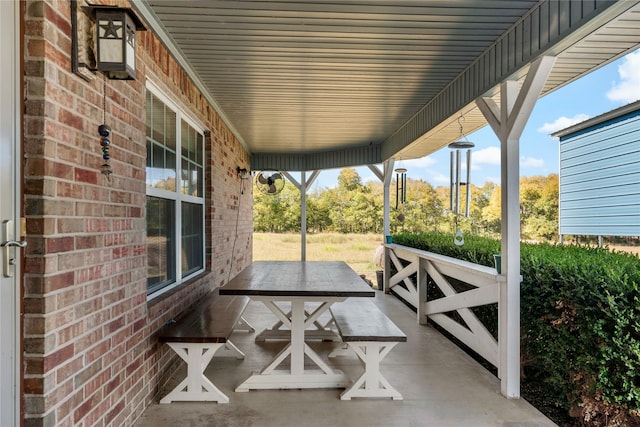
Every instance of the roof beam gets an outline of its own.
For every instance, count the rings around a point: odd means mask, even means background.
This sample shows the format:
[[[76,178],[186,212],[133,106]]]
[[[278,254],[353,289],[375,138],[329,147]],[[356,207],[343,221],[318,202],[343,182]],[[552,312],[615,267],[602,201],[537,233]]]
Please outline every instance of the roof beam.
[[[306,154],[299,153],[283,154],[284,153],[270,154],[257,153],[251,155],[251,170],[257,170],[271,169],[285,171],[308,171],[339,168],[362,165],[375,164],[382,163],[381,150],[381,144],[370,144],[366,146],[340,150]]]

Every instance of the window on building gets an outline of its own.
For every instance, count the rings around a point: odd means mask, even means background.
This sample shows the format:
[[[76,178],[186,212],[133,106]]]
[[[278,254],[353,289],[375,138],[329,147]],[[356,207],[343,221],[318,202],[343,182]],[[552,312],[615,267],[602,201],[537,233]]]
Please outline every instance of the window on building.
[[[204,142],[203,131],[186,117],[177,107],[152,86],[148,86],[146,94],[146,144],[147,150],[146,173],[146,210],[147,232],[147,295],[155,294],[185,280],[204,269]]]

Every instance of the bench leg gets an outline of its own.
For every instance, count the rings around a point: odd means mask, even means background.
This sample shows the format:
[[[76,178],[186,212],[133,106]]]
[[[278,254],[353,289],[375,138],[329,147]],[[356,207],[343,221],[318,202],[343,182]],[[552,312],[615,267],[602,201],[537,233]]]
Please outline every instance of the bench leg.
[[[394,400],[403,400],[402,395],[395,389],[390,384],[382,375],[380,371],[380,362],[391,350],[398,342],[377,342],[367,341],[365,342],[348,342],[349,346],[356,354],[365,368],[365,372],[347,389],[340,396],[341,400],[349,400],[353,397],[358,397],[391,398]]]
[[[215,354],[216,357],[233,357],[239,360],[245,359],[245,354],[234,345],[231,341],[227,340],[227,341],[222,348],[218,350]]]
[[[344,343],[337,347],[330,352],[328,356],[330,358],[349,356],[353,356],[353,352],[346,343]]]
[[[167,343],[187,364],[187,376],[182,382],[163,398],[159,402],[163,404],[170,403],[173,401],[211,401],[221,403],[229,403],[229,398],[223,393],[204,375],[204,371],[213,357],[216,351],[225,345],[225,343]]]
[[[234,331],[251,333],[255,332],[255,328],[248,322],[247,322],[245,318],[241,316],[239,321],[238,321],[234,327]]]

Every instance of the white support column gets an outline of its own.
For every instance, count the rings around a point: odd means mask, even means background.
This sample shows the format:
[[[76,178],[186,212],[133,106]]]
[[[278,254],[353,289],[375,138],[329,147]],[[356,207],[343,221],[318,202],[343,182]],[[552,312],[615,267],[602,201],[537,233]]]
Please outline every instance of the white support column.
[[[507,278],[500,290],[499,311],[499,374],[502,394],[509,398],[520,398],[520,220],[519,197],[519,140],[523,130],[555,62],[555,57],[541,57],[531,65],[523,86],[519,89],[517,80],[502,82],[500,95],[501,103],[500,108],[490,99],[476,99],[477,105],[500,140],[501,144],[501,213],[502,221],[501,230],[502,274]]]
[[[307,209],[306,211],[307,203],[307,193],[306,172],[302,170],[301,175],[300,189],[301,205],[301,261],[306,261],[306,243],[307,221]]]
[[[383,236],[390,235],[390,185],[393,173],[395,160],[391,158],[384,163],[383,198]],[[390,291],[389,281],[390,283],[390,271],[391,265],[389,255],[389,249],[385,248],[383,275],[384,292],[388,294]]]
[[[384,163],[384,177],[383,184],[384,192],[383,199],[384,197],[383,205],[384,203],[383,214],[383,235],[386,236],[390,234],[390,185],[392,177],[395,160],[391,158]]]
[[[306,197],[307,189],[319,175],[320,171],[313,171],[307,181],[305,171],[301,171],[301,182],[299,182],[290,174],[286,171],[281,171],[300,192],[301,198],[301,261],[306,261],[306,235],[307,227],[306,204]]]

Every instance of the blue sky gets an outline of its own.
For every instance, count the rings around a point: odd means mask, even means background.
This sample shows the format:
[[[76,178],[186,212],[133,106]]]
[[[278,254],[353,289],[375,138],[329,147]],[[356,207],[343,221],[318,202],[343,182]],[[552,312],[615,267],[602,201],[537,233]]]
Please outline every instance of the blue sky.
[[[558,141],[549,134],[640,99],[640,49],[540,99],[537,103],[520,140],[520,176],[547,175],[551,173],[558,173]],[[466,135],[468,140],[475,144],[472,154],[471,183],[480,186],[489,181],[500,183],[499,150],[499,141],[488,125],[476,132]],[[407,177],[414,179],[422,179],[436,186],[449,184],[449,149],[446,148],[420,159],[401,161],[408,170]],[[321,172],[311,189],[331,188],[337,185],[337,178],[340,170],[326,170]],[[365,167],[356,169],[364,182],[377,179],[369,169]]]

